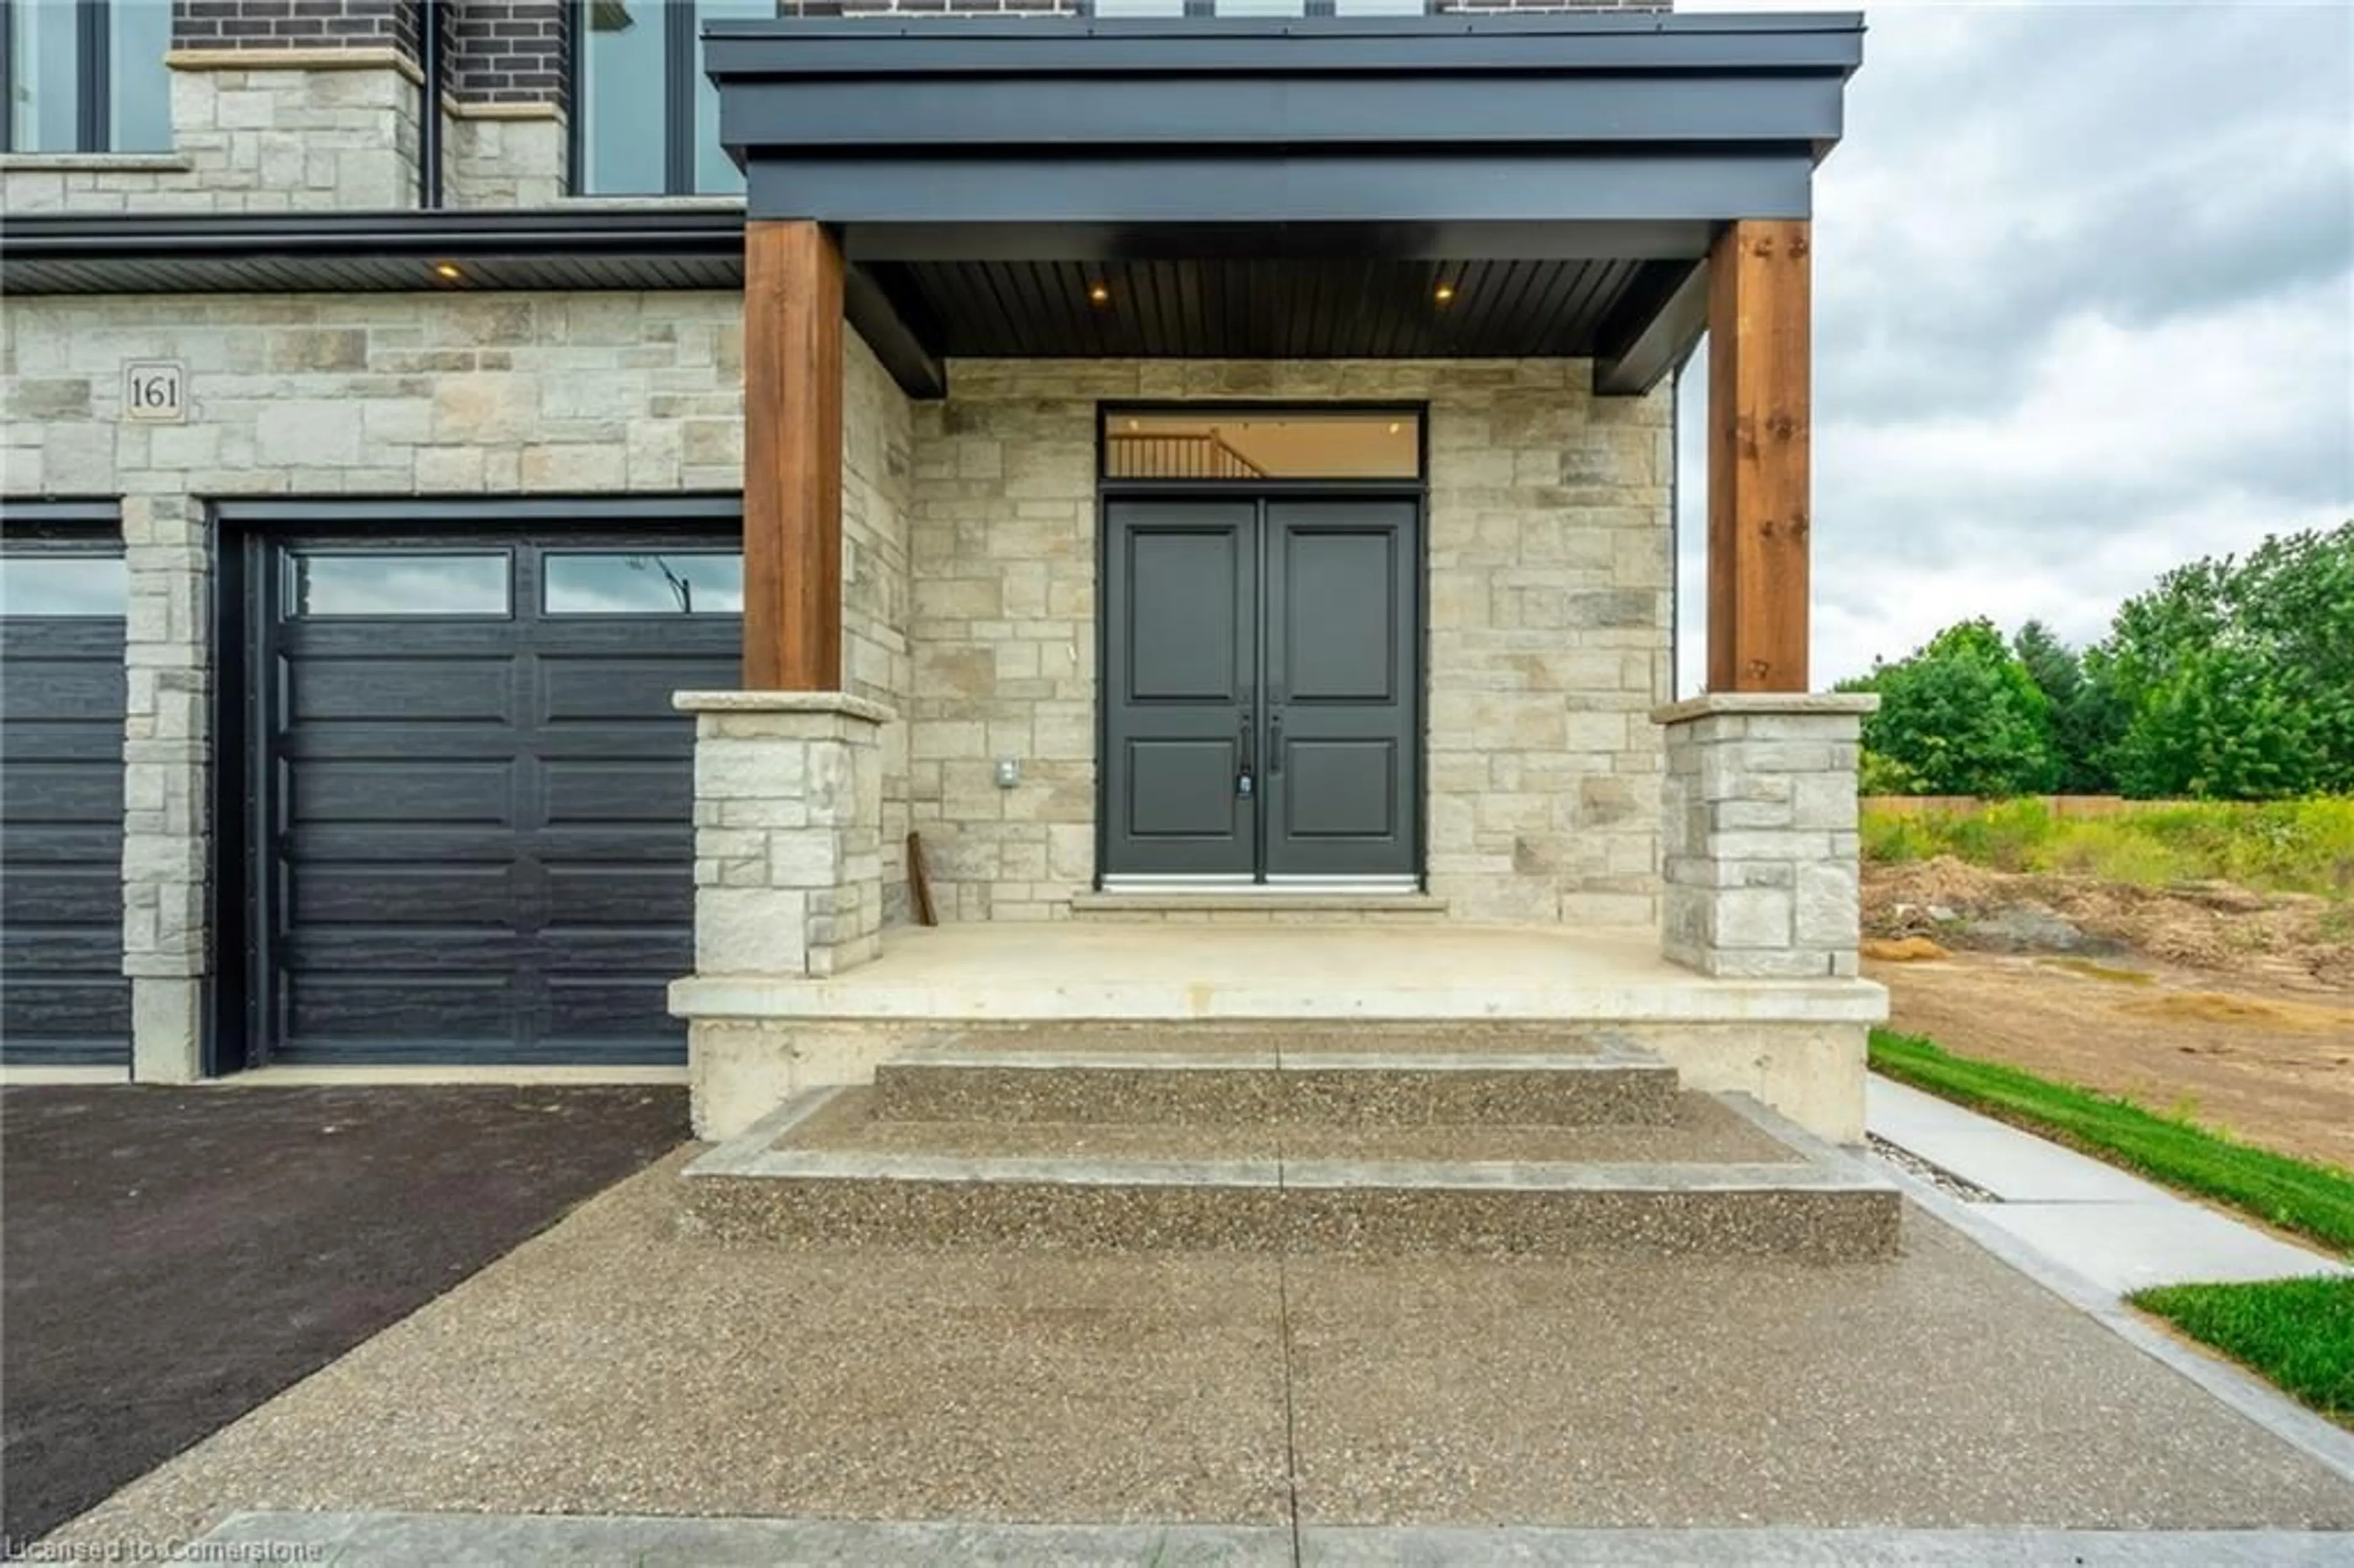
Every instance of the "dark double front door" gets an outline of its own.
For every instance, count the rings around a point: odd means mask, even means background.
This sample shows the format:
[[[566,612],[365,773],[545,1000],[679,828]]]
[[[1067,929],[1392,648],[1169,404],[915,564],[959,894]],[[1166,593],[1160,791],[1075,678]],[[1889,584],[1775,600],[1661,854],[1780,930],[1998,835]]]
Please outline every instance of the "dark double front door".
[[[1409,497],[1239,498],[1204,495],[1115,499],[1107,504],[1105,878],[1193,877],[1243,881],[1383,878],[1409,883],[1416,874],[1420,503]]]

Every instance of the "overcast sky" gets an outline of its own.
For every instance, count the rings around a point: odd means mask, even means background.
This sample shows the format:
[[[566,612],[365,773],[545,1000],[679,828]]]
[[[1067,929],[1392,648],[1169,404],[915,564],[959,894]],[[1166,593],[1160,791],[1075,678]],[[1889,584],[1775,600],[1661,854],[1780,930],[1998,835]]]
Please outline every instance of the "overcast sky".
[[[2099,637],[2117,604],[2175,563],[2354,516],[2354,3],[2216,5],[1872,5],[1862,69],[1849,85],[1845,139],[1818,173],[1816,189],[1813,683],[1819,688],[1910,651],[1952,620],[1984,614],[2009,630],[2035,616],[2075,643]],[[1681,417],[1681,692],[1700,689],[1703,645],[1705,347],[1685,373]],[[1679,10],[1795,8],[1683,0]]]

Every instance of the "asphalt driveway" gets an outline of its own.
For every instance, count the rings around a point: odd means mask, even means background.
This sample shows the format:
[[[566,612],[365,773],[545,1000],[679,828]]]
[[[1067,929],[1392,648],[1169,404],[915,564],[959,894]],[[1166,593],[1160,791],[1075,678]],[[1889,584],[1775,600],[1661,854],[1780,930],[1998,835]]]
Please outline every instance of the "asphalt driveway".
[[[10,1088],[0,1095],[0,1530],[12,1542],[35,1539],[407,1315],[688,1138],[684,1088]]]

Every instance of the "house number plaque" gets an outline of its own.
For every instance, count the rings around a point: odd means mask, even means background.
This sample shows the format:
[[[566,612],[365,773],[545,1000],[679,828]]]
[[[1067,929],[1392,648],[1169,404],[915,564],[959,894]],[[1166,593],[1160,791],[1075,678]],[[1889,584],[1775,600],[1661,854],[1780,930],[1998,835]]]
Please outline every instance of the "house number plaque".
[[[131,361],[124,366],[123,412],[126,419],[143,422],[184,422],[186,418],[186,365],[178,361]]]

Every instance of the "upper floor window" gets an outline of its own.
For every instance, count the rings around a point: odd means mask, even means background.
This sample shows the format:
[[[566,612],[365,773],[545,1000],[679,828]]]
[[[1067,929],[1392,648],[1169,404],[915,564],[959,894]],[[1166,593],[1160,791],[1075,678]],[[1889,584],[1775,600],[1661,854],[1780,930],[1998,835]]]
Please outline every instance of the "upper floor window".
[[[773,18],[779,10],[776,0],[695,0],[691,4],[650,0],[575,0],[580,7],[578,107],[578,186],[582,194],[598,196],[731,194],[744,190],[744,176],[718,144],[718,93],[701,69],[699,37],[704,22],[725,18]]]
[[[1083,13],[1106,18],[1147,18],[1195,16],[1283,18],[1287,17],[1422,16],[1438,9],[1434,0],[1080,0]]]
[[[172,43],[172,0],[0,0],[0,92],[5,92],[6,114],[0,122],[0,151],[28,153],[169,152],[172,146],[169,81],[165,58]]]
[[[576,92],[576,185],[580,194],[595,196],[737,194],[744,189],[744,177],[718,143],[718,92],[702,70],[700,36],[704,23],[718,19],[774,18],[784,8],[778,0],[572,0],[578,13]],[[1081,11],[1104,17],[1418,16],[1435,8],[1436,0],[1078,0]]]

